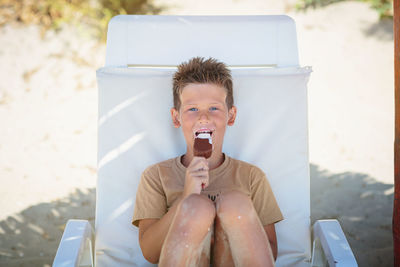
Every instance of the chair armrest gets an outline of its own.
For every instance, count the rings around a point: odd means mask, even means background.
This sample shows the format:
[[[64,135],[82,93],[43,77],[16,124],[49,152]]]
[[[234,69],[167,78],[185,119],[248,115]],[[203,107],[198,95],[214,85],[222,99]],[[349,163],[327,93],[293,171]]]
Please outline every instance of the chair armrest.
[[[338,266],[354,267],[358,266],[356,260],[350,247],[339,223],[337,220],[317,220],[313,226],[313,243],[312,266],[326,266],[327,262],[329,266],[333,266],[340,267]]]
[[[93,267],[93,238],[94,236],[92,228],[90,224],[87,220],[68,220],[53,263],[52,267],[78,267],[89,266]]]

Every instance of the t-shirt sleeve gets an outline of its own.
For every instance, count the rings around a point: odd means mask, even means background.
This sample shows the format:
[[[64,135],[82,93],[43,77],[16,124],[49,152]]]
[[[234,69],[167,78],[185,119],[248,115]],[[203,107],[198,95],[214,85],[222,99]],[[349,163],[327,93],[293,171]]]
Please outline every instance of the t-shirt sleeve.
[[[136,199],[132,224],[138,227],[140,219],[158,219],[162,217],[167,211],[166,197],[156,168],[154,166],[145,170],[142,174],[141,178],[136,195]]]
[[[258,214],[260,219],[263,226],[276,223],[283,220],[283,216],[279,207],[276,200],[270,185],[263,171],[257,168],[255,168],[252,173],[251,196],[253,203],[255,209]]]

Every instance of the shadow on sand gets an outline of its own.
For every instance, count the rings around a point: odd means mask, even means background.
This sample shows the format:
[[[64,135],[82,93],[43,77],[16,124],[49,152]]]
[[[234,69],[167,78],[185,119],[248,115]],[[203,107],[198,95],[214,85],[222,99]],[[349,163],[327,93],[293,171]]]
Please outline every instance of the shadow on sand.
[[[364,28],[362,31],[367,37],[371,37],[384,41],[393,41],[393,19],[385,18],[384,18],[375,23]]]
[[[351,172],[334,174],[321,169],[315,165],[311,164],[311,203],[312,223],[317,219],[334,218],[339,220],[360,266],[393,266],[393,249],[391,224],[393,201],[393,185],[383,184],[364,174]],[[48,203],[42,203],[28,208],[0,222],[0,266],[8,266],[12,267],[21,266],[51,266],[55,254],[67,220],[72,218],[89,220],[94,226],[95,202],[95,188],[85,190],[78,190],[64,198]]]
[[[341,224],[347,239],[360,266],[393,266],[392,216],[393,206],[393,185],[381,183],[367,175],[360,173],[349,172],[333,174],[319,168],[319,167],[311,163],[311,218],[312,222],[318,219],[337,219]]]
[[[82,190],[77,190],[66,197],[49,203],[42,203],[28,208],[17,214],[10,216],[6,219],[0,222],[0,266],[18,267],[33,266],[37,266],[44,267],[51,266],[67,220],[72,218],[89,220],[94,226],[95,208],[95,189],[86,189]]]

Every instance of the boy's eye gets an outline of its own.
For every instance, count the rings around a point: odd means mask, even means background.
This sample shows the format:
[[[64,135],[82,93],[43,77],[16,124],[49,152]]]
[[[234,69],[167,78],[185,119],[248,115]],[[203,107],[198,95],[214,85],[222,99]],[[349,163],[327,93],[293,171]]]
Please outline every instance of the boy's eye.
[[[190,108],[187,110],[192,111],[197,111],[197,108]]]
[[[213,111],[218,110],[218,108],[216,107],[210,107],[210,110]]]

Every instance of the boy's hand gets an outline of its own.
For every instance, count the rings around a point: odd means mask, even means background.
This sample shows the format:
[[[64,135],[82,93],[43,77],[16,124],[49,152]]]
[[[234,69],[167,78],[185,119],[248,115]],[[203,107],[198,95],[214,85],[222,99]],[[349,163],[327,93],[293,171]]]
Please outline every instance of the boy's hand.
[[[183,194],[183,198],[193,193],[200,194],[202,187],[202,183],[205,189],[208,185],[209,181],[209,171],[208,164],[207,160],[203,157],[194,157],[188,167],[186,171],[185,182]]]

